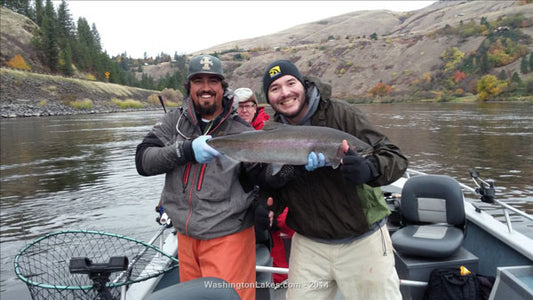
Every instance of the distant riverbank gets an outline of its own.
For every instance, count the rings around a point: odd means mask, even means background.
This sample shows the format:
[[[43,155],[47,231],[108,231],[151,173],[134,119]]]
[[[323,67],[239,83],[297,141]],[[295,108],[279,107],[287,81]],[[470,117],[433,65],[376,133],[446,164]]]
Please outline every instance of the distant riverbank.
[[[154,111],[163,109],[158,101],[149,101],[161,91],[149,90],[109,83],[57,76],[40,74],[9,69],[0,68],[1,85],[0,106],[2,118],[39,117],[70,115],[99,114],[138,111]],[[349,102],[357,104],[406,102],[407,101],[384,97],[377,99],[346,100]],[[473,103],[478,101],[475,94],[463,97],[450,99],[446,102]],[[507,102],[516,101],[533,103],[533,96],[499,99]],[[425,100],[413,100],[412,103],[440,102],[434,98]],[[130,101],[137,105],[131,106],[119,105]]]
[[[28,101],[20,100],[15,102],[13,101],[2,101],[0,109],[2,118],[41,117],[75,115],[98,114],[103,114],[124,112],[143,111],[150,111],[163,110],[162,107],[153,107],[153,106],[142,108],[121,108],[110,106],[94,106],[93,108],[85,109],[77,109],[51,101],[47,102],[46,105],[35,105]]]
[[[0,99],[1,117],[6,118],[90,114],[122,112],[144,110],[153,110],[162,109],[158,101],[149,101],[150,96],[161,93],[159,91],[149,90],[109,83],[50,75],[41,74],[1,68],[0,72],[1,92]],[[129,101],[138,105],[135,107],[129,107],[121,104]]]

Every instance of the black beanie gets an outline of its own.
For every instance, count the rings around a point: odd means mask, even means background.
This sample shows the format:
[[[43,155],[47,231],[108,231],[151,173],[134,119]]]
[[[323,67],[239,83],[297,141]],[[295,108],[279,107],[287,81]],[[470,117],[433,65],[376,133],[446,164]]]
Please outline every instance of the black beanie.
[[[268,89],[272,82],[285,75],[291,75],[296,77],[305,87],[303,78],[296,66],[291,62],[287,60],[277,60],[270,64],[265,70],[263,78],[263,91],[265,95],[267,103],[269,103],[268,94]]]

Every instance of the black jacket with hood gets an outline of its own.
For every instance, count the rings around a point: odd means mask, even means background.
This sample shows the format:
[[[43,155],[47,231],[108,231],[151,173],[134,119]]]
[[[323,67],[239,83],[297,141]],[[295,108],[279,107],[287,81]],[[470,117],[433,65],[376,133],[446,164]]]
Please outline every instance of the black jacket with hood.
[[[300,234],[313,238],[328,240],[338,240],[347,239],[363,234],[370,229],[371,223],[379,221],[390,214],[382,195],[374,192],[372,187],[377,187],[391,183],[401,177],[407,168],[408,162],[398,147],[392,144],[387,137],[374,128],[359,109],[343,101],[330,99],[331,87],[315,78],[306,77],[305,81],[307,101],[314,101],[309,97],[316,97],[315,102],[316,110],[308,120],[306,125],[331,127],[351,134],[373,146],[374,150],[370,158],[375,167],[373,180],[364,185],[356,185],[345,181],[339,168],[335,169],[328,167],[319,168],[311,172],[306,171],[302,166],[283,168],[281,172],[273,176],[267,171],[264,175],[265,180],[273,187],[277,187],[274,200],[277,212],[282,211],[285,206],[289,207],[286,224]],[[283,116],[275,113],[274,121],[283,123]]]

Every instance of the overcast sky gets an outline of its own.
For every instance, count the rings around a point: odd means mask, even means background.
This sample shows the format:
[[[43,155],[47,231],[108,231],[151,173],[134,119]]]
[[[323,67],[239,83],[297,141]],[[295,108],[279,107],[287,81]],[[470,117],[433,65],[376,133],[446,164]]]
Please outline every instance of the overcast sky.
[[[125,52],[133,58],[142,58],[145,52],[151,57],[163,52],[172,55],[176,52],[180,54],[186,54],[231,41],[271,34],[298,25],[359,10],[368,10],[385,9],[398,12],[416,10],[427,6],[436,1],[80,1],[66,1],[75,23],[79,17],[84,17],[90,25],[95,24],[101,38],[102,47],[111,57]],[[53,1],[57,6],[61,1]]]

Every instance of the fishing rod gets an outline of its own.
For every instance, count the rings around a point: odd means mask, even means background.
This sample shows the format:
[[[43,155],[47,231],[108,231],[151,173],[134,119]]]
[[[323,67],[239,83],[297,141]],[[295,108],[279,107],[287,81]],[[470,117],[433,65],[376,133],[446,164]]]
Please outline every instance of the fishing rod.
[[[288,274],[289,272],[289,268],[273,267],[256,265],[256,271],[259,272],[273,273],[282,274]],[[400,285],[407,286],[427,286],[427,282],[422,281],[406,280],[400,279]]]
[[[119,275],[112,283],[116,283],[123,279],[126,279],[130,277],[132,271],[134,266],[149,248],[144,248],[135,256],[129,264],[126,257],[126,262],[127,268],[121,273]],[[152,237],[148,243],[149,245],[153,245],[154,243],[163,233],[169,226],[166,224],[162,224],[156,234]],[[121,288],[121,300],[125,300],[127,285],[123,285]]]
[[[167,112],[163,99],[161,95],[158,95],[159,100],[163,108],[165,113],[167,113]]]
[[[484,180],[479,177],[479,173],[475,170],[470,170],[470,175],[477,187],[476,189],[468,188],[477,194],[481,195],[481,201],[488,203],[494,204],[495,203],[524,217],[530,220],[533,220],[532,216],[510,205],[499,200],[495,199],[495,189],[493,180]]]
[[[503,210],[504,215],[505,219],[509,232],[512,232],[512,223],[509,214],[509,210],[525,218],[533,221],[533,217],[525,212],[518,209],[510,205],[499,200],[495,199],[495,189],[493,180],[484,180],[479,177],[479,173],[475,170],[470,170],[469,173],[477,188],[474,188],[459,182],[460,186],[464,189],[481,196],[480,199],[483,202],[495,205],[499,205]],[[410,169],[408,169],[406,173],[408,174],[411,173],[421,175],[426,175],[426,173]],[[477,206],[471,203],[477,210],[481,210]]]

